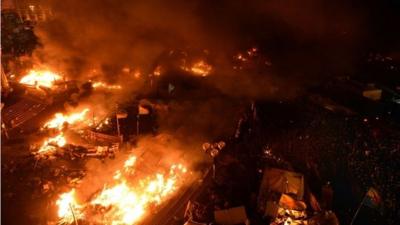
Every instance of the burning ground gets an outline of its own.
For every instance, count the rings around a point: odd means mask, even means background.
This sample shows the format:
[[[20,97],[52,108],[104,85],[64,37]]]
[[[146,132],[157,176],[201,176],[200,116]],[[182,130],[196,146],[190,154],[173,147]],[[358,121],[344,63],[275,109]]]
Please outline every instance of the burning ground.
[[[196,200],[212,211],[242,205],[251,211],[251,219],[261,223],[254,202],[264,164],[305,173],[319,199],[324,199],[318,193],[323,182],[334,179],[336,188],[344,183],[352,188],[365,189],[372,185],[377,186],[380,192],[387,192],[384,197],[390,209],[389,218],[393,218],[392,193],[380,179],[365,179],[358,171],[370,171],[361,163],[343,165],[334,159],[354,159],[354,155],[379,155],[374,147],[354,129],[348,130],[348,142],[355,141],[351,150],[347,142],[339,145],[351,153],[336,149],[330,140],[341,135],[322,129],[325,119],[332,122],[329,128],[335,129],[335,124],[362,128],[365,112],[354,106],[364,101],[351,99],[350,106],[322,99],[339,97],[328,94],[318,86],[336,76],[347,77],[339,82],[352,82],[366,53],[376,48],[388,53],[396,42],[396,35],[381,35],[382,31],[393,33],[385,20],[372,18],[376,10],[373,3],[326,3],[316,0],[301,2],[290,1],[284,4],[279,1],[133,1],[73,1],[61,3],[48,1],[54,12],[53,18],[34,27],[42,45],[13,76],[12,84],[18,92],[16,99],[7,99],[2,127],[8,138],[1,155],[8,161],[1,174],[7,179],[2,197],[13,206],[5,212],[7,224],[130,224],[151,223],[157,213],[171,206],[182,217],[181,209],[190,199],[174,201],[197,187],[196,179],[203,181]],[[342,221],[349,222],[349,213],[342,208],[354,208],[353,204],[337,197],[334,209]],[[395,180],[387,168],[372,157],[376,173],[388,178],[391,188]],[[336,174],[349,171],[361,180],[351,184]],[[390,121],[390,113],[386,112],[365,120]],[[398,148],[391,148],[383,157],[392,164],[391,156],[398,153]],[[319,142],[318,131],[327,133],[326,138]],[[212,179],[207,169],[213,164],[215,170]],[[328,147],[330,151],[326,155],[317,151]],[[347,199],[354,200],[363,191],[359,191]],[[322,123],[311,131],[309,126]],[[296,156],[294,149],[298,149],[302,154]],[[206,145],[205,154],[199,150]],[[390,9],[387,14],[396,18]],[[332,111],[322,113],[320,108]],[[338,96],[348,98],[344,92]],[[358,147],[357,143],[368,143]]]

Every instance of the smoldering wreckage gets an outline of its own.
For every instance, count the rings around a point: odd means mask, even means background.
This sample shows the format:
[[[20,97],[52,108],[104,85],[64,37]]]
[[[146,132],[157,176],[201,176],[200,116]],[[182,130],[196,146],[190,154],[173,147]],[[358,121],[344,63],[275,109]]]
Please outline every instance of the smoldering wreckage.
[[[231,203],[232,199],[220,196],[214,191],[203,191],[201,186],[214,186],[214,190],[231,188],[233,178],[219,171],[230,171],[232,166],[241,167],[242,156],[247,153],[230,150],[232,143],[249,134],[257,122],[256,104],[252,103],[248,110],[239,121],[233,136],[213,143],[204,143],[198,150],[210,162],[196,169],[185,162],[189,156],[183,153],[172,162],[165,162],[156,150],[144,148],[135,144],[140,136],[150,132],[155,140],[164,138],[162,134],[157,134],[157,123],[156,118],[157,110],[168,110],[168,106],[145,99],[140,100],[133,104],[117,105],[111,111],[101,112],[81,99],[87,98],[85,91],[96,92],[118,92],[123,86],[91,81],[88,88],[72,93],[68,90],[66,78],[50,71],[31,71],[18,82],[26,87],[22,102],[3,109],[3,127],[7,131],[6,136],[24,133],[23,124],[32,119],[47,107],[59,104],[57,99],[65,99],[65,92],[73,101],[82,102],[68,111],[55,113],[39,127],[37,140],[30,145],[32,159],[31,170],[43,170],[53,163],[64,161],[79,165],[94,157],[105,163],[119,156],[127,159],[113,173],[112,179],[85,198],[78,197],[87,174],[84,167],[61,166],[54,169],[51,166],[47,176],[33,178],[34,187],[39,187],[40,191],[35,193],[33,198],[53,201],[47,204],[57,209],[57,217],[50,215],[45,216],[47,224],[152,224],[151,215],[157,215],[175,201],[184,201],[186,208],[180,218],[174,218],[175,223],[194,224],[252,224],[248,214],[249,206],[240,205],[236,206]],[[261,215],[270,219],[271,224],[324,224],[326,220],[331,224],[339,224],[333,211],[323,211],[316,199],[307,187],[302,174],[267,166],[260,171],[263,175],[259,190],[256,210]],[[205,77],[210,73],[212,67],[202,62],[194,65],[192,69],[180,68],[184,71]],[[280,158],[274,157],[269,151],[265,151],[261,156],[280,163]],[[45,105],[45,107],[32,107],[23,113],[23,106],[32,105],[29,101]],[[186,193],[194,187],[195,191],[188,198],[178,193]],[[170,83],[167,87],[167,93],[171,95],[175,86]],[[257,52],[255,47],[247,51],[250,57]],[[152,75],[161,76],[160,66]],[[12,173],[15,169],[15,165],[5,169]],[[197,197],[196,191],[203,192],[202,197]],[[40,99],[31,93],[40,92]],[[128,120],[134,129],[125,125]],[[240,53],[237,59],[245,60]],[[12,196],[17,193],[8,193]],[[57,90],[64,87],[63,91]]]

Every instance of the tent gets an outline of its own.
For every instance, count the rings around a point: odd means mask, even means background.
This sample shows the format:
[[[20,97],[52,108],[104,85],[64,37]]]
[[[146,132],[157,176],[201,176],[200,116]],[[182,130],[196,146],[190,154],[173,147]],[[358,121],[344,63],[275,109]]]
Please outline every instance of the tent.
[[[260,190],[260,194],[264,192],[272,191],[280,193],[291,194],[295,195],[297,200],[303,199],[304,191],[304,177],[302,174],[280,169],[272,168],[266,168],[264,174],[262,181]]]
[[[260,188],[258,198],[258,210],[265,215],[273,217],[276,215],[277,210],[273,203],[279,204],[281,196],[281,194],[289,194],[294,197],[295,200],[302,200],[304,196],[304,176],[301,174],[285,170],[267,167],[264,171],[263,177]]]

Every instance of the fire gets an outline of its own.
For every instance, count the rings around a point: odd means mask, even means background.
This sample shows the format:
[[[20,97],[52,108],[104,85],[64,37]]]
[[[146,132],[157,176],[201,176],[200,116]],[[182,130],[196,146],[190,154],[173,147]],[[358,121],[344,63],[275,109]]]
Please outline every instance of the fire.
[[[76,202],[75,197],[75,189],[73,189],[69,192],[61,194],[59,198],[56,202],[56,204],[58,207],[58,215],[60,219],[58,224],[71,224],[78,220],[83,218],[83,213],[81,212],[82,206],[81,206]]]
[[[136,156],[132,156],[127,160],[125,161],[124,166],[125,170],[127,171],[132,167],[133,167],[136,161]]]
[[[161,204],[167,200],[181,187],[183,178],[187,170],[185,166],[181,164],[174,164],[165,172],[158,172],[154,174],[135,179],[132,175],[136,175],[132,170],[136,166],[137,156],[131,156],[125,161],[123,166],[124,170],[116,170],[114,177],[115,183],[110,186],[106,186],[85,205],[84,209],[77,204],[73,197],[74,191],[61,195],[57,203],[59,210],[58,216],[62,222],[71,224],[75,221],[71,212],[75,212],[75,219],[84,218],[95,224],[118,225],[130,225],[139,223],[148,215],[152,208]],[[68,207],[72,208],[74,210],[68,210]]]
[[[157,66],[153,72],[154,75],[156,76],[160,76],[161,74],[161,66]]]
[[[73,113],[69,115],[65,115],[61,113],[56,113],[54,117],[54,118],[47,122],[44,126],[46,128],[56,128],[59,130],[63,129],[62,128],[65,123],[69,124],[73,124],[79,121],[83,121],[85,118],[86,113],[90,110],[87,107],[80,112],[76,113]]]
[[[211,65],[208,64],[203,61],[199,61],[192,66],[191,71],[195,74],[201,75],[202,76],[206,76],[210,73],[212,69]]]
[[[93,82],[92,85],[93,88],[98,89],[105,89],[116,90],[121,89],[123,88],[119,85],[110,85],[103,82]]]
[[[54,137],[46,139],[40,148],[39,149],[38,153],[41,154],[51,152],[55,150],[57,146],[58,147],[62,147],[66,145],[66,140],[62,132],[60,134]]]
[[[206,63],[205,61],[201,60],[195,63],[190,67],[182,66],[181,69],[182,69],[189,72],[194,73],[192,74],[202,76],[204,77],[208,75],[209,75],[212,70],[212,66],[211,65]]]
[[[31,70],[28,74],[21,78],[20,83],[35,86],[42,86],[50,88],[53,86],[56,81],[61,80],[61,76],[57,74],[47,70],[38,70],[40,71]]]
[[[182,165],[171,165],[169,172],[165,174],[161,173],[156,173],[155,175],[147,177],[138,181],[137,185],[129,185],[119,170],[114,177],[114,179],[119,179],[116,185],[106,188],[90,202],[91,205],[108,209],[103,216],[104,221],[100,221],[104,224],[122,225],[135,224],[143,219],[146,214],[151,207],[159,205],[174,193],[179,187],[178,182],[182,175],[186,172],[186,168]],[[126,161],[124,166],[125,168],[133,166],[134,162],[136,161],[136,157],[131,157]]]

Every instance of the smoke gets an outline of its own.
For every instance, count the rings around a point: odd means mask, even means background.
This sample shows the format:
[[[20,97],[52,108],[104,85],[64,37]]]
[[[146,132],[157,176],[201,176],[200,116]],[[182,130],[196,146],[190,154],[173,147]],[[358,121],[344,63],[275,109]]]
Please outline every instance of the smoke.
[[[371,20],[368,16],[374,3],[340,1],[330,2],[318,0],[295,1],[231,0],[212,1],[208,0],[173,0],[169,1],[153,0],[124,1],[120,0],[71,0],[62,2],[50,1],[54,14],[54,19],[40,26],[37,31],[44,47],[36,52],[36,57],[55,67],[59,67],[70,76],[85,80],[92,69],[97,68],[104,80],[125,84],[130,83],[124,90],[138,89],[139,83],[131,76],[121,75],[121,68],[127,66],[131,68],[140,68],[146,76],[162,54],[172,49],[185,49],[208,50],[216,68],[214,76],[208,78],[208,85],[227,98],[217,98],[211,97],[195,102],[174,102],[175,112],[161,117],[162,129],[174,130],[183,135],[188,131],[199,130],[199,133],[218,135],[231,132],[227,127],[236,115],[235,112],[243,99],[287,98],[294,97],[301,93],[307,86],[336,75],[351,75],[355,71],[359,61],[369,49],[368,44],[372,41]],[[273,66],[267,70],[239,72],[233,71],[231,61],[234,53],[256,45],[261,55],[268,56]],[[192,121],[195,129],[184,123],[185,119]]]
[[[182,48],[206,49],[219,59],[218,63],[226,63],[231,55],[240,49],[254,45],[259,46],[263,54],[270,55],[275,69],[264,76],[272,76],[282,84],[295,77],[294,84],[317,80],[327,74],[350,73],[359,57],[361,48],[365,40],[367,26],[365,18],[367,11],[346,1],[331,3],[319,0],[295,1],[247,1],[241,0],[231,1],[225,0],[219,1],[179,0],[165,1],[157,0],[135,1],[105,0],[101,1],[89,0],[85,1],[71,0],[62,3],[51,1],[55,19],[40,27],[38,33],[44,45],[43,49],[36,54],[48,63],[61,67],[71,75],[81,76],[93,67],[108,68],[120,68],[126,65],[140,67],[145,71],[149,71],[158,57],[164,52],[171,49]],[[109,72],[106,77],[116,77],[116,73]],[[244,76],[237,76],[237,79],[248,79]],[[232,71],[219,71],[224,75]],[[227,85],[228,90],[232,87]]]
[[[137,157],[135,169],[135,176],[140,179],[147,177],[153,177],[156,173],[168,171],[168,169],[171,165],[180,163],[188,169],[190,178],[186,179],[193,181],[195,177],[199,176],[201,174],[196,169],[198,163],[208,160],[200,149],[200,143],[192,142],[183,142],[175,138],[174,136],[165,133],[154,137],[147,137],[141,138],[136,147],[127,147],[117,154],[115,159],[111,160],[106,159],[107,163],[104,163],[96,159],[90,160],[86,163],[86,169],[87,173],[78,190],[81,199],[89,199],[106,185],[112,185],[114,181],[114,177],[117,170],[123,170],[124,163],[130,156],[134,155]]]

